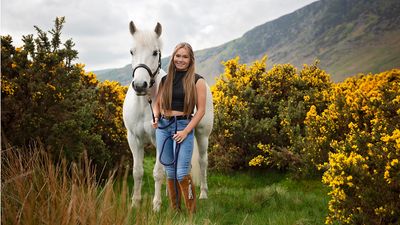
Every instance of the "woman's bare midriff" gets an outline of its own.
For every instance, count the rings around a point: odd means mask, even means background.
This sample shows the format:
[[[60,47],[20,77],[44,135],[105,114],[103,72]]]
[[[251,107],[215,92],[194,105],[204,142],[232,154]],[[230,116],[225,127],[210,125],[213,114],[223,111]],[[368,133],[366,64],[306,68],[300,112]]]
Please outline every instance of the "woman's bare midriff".
[[[181,116],[185,115],[184,112],[171,110],[172,111],[166,111],[162,114],[165,116],[170,116],[168,117],[173,116]]]

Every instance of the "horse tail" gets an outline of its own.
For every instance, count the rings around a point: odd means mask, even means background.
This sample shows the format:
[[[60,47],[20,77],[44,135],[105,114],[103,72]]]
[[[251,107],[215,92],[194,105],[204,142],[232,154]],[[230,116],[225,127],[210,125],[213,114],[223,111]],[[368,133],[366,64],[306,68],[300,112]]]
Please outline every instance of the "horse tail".
[[[200,167],[199,160],[200,156],[199,155],[199,151],[198,147],[197,140],[195,140],[193,152],[192,156],[192,160],[191,164],[192,166],[192,170],[191,170],[193,182],[196,184],[194,185],[200,185]]]

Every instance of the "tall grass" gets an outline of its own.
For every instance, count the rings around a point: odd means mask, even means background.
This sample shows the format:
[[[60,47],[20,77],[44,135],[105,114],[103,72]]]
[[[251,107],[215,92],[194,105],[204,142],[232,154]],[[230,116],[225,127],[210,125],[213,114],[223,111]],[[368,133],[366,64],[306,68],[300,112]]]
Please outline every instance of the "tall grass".
[[[143,181],[143,199],[140,208],[131,208],[132,177],[127,173],[120,175],[110,174],[108,179],[98,183],[95,176],[96,172],[87,157],[83,156],[81,161],[74,164],[69,165],[62,159],[57,165],[42,148],[34,148],[29,151],[23,151],[13,148],[2,151],[2,176],[1,205],[2,211],[1,224],[66,224],[101,224],[171,224],[288,224],[323,224],[327,211],[327,191],[319,181],[296,181],[289,178],[284,174],[276,172],[241,172],[230,174],[210,174],[209,179],[209,200],[198,200],[198,212],[191,218],[185,213],[175,213],[169,209],[167,198],[163,190],[163,204],[160,212],[152,212],[152,199],[154,192],[154,182],[151,176],[151,171],[154,161],[154,157],[145,157],[145,175]]]
[[[96,172],[88,159],[84,156],[81,162],[72,164],[68,166],[65,160],[61,160],[59,164],[53,164],[53,160],[49,156],[42,148],[35,147],[28,151],[12,148],[2,151],[2,224],[9,224],[121,224],[126,224],[131,220],[132,210],[129,200],[129,193],[125,181],[115,189],[113,179],[115,174],[111,174],[101,187],[96,180]]]
[[[87,225],[132,224],[168,224],[185,223],[185,219],[175,220],[173,212],[168,212],[168,216],[162,217],[151,211],[151,201],[144,201],[140,209],[133,209],[127,183],[127,172],[122,178],[116,179],[114,174],[110,174],[109,178],[100,184],[96,179],[96,172],[88,158],[84,155],[81,161],[67,166],[65,159],[56,164],[43,149],[35,147],[27,151],[12,148],[2,151],[2,197],[1,201],[2,213],[1,220],[3,224],[52,224],[68,225],[83,224]]]

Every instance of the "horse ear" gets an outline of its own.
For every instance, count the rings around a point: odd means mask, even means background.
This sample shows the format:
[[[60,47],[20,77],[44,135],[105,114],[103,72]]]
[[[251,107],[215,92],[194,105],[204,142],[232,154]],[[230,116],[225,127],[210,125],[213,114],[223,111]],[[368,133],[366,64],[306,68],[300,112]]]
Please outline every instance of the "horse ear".
[[[129,24],[130,33],[133,35],[137,30],[137,29],[134,24],[132,20]]]
[[[160,23],[158,21],[157,24],[155,28],[155,32],[158,36],[159,38],[162,32],[162,27]]]

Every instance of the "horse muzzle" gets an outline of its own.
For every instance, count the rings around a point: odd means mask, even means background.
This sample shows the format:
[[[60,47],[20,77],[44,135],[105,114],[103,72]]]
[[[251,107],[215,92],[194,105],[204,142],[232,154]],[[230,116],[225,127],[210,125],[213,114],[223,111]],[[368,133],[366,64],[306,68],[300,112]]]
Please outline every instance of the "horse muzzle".
[[[137,84],[132,81],[132,86],[137,96],[142,96],[146,95],[148,91],[148,87],[147,82],[144,82],[140,85]]]

